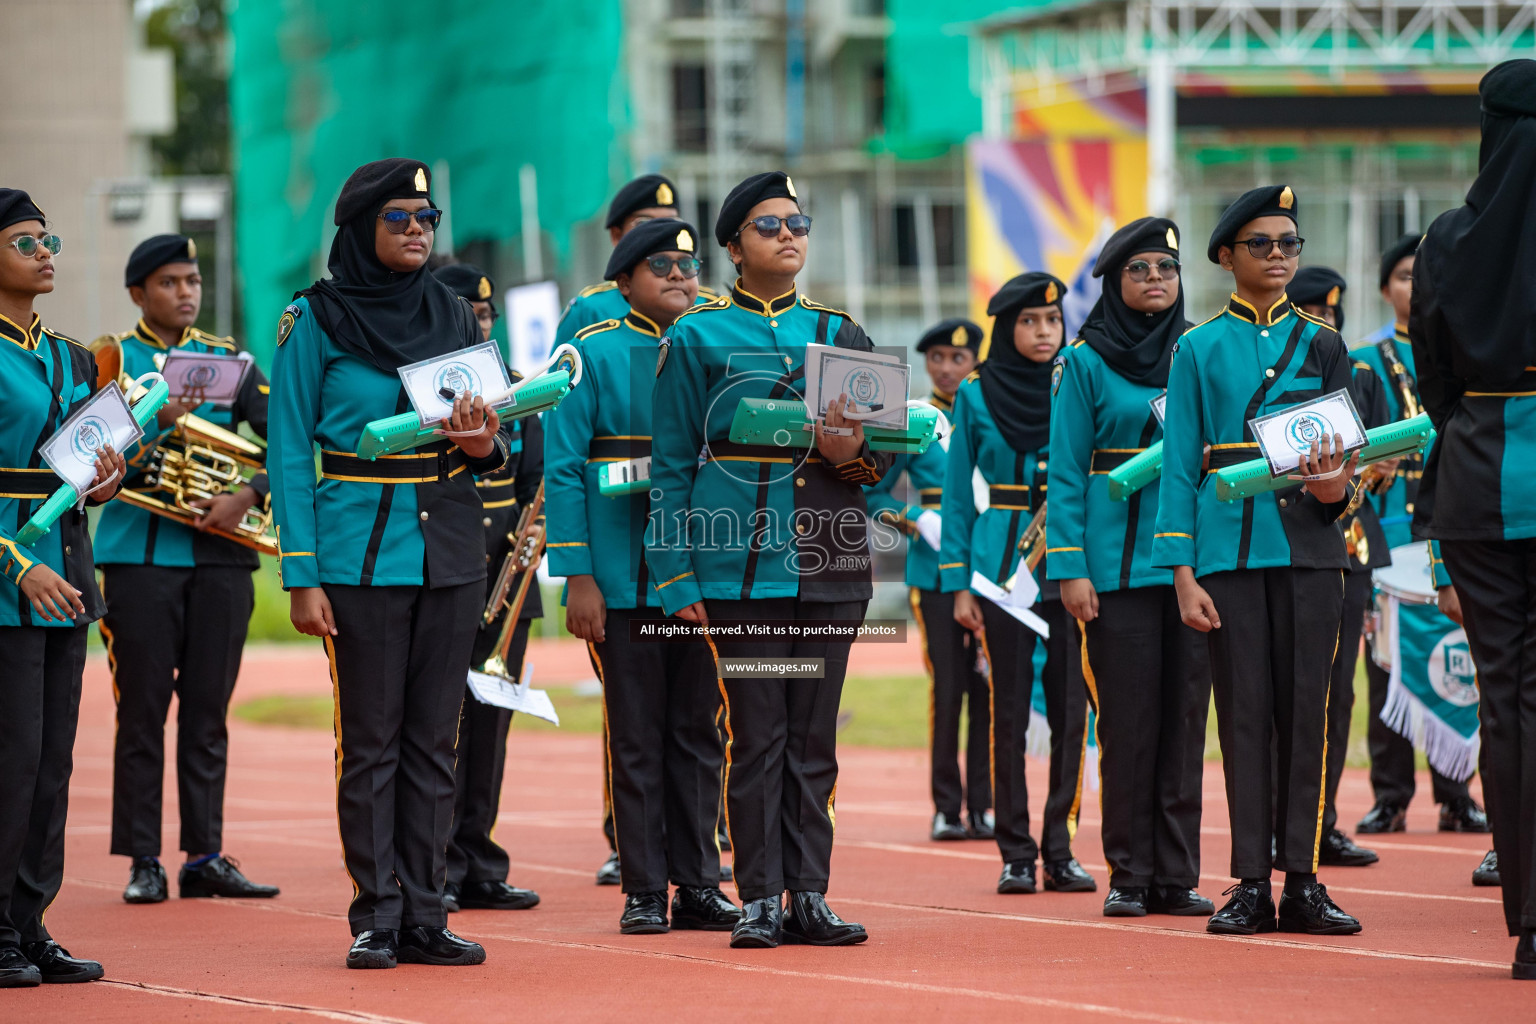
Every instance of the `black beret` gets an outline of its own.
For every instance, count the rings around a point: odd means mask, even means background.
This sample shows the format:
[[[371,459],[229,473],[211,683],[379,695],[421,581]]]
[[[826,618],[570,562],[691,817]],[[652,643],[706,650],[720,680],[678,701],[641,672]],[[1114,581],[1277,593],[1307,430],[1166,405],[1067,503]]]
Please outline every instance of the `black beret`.
[[[1536,59],[1512,59],[1495,66],[1480,80],[1479,89],[1482,111],[1493,115],[1508,117],[1523,117],[1536,116]]]
[[[675,185],[667,178],[658,174],[648,174],[632,180],[619,189],[610,205],[605,226],[611,228],[619,227],[627,217],[639,210],[649,208],[677,208],[676,191]]]
[[[1339,306],[1347,286],[1345,280],[1336,270],[1321,266],[1306,266],[1299,269],[1287,289],[1288,296],[1295,305]]]
[[[480,268],[467,263],[446,264],[433,272],[435,277],[455,294],[472,302],[481,301],[490,302],[494,309],[494,299],[495,291],[493,282]]]
[[[125,268],[124,287],[140,286],[156,269],[171,263],[195,263],[197,259],[196,245],[192,239],[178,234],[164,234],[154,236],[139,243],[131,253]]]
[[[605,273],[605,280],[616,280],[620,274],[630,272],[638,263],[654,254],[678,251],[698,256],[698,232],[691,223],[675,218],[649,220],[630,230],[613,248]]]
[[[736,236],[751,209],[759,203],[772,198],[788,198],[800,205],[793,182],[787,173],[780,171],[770,171],[751,176],[733,188],[722,203],[715,228],[717,243],[723,247]]]
[[[1031,272],[1016,276],[1004,284],[990,300],[986,310],[987,316],[995,316],[1021,308],[1036,308],[1060,303],[1068,290],[1064,282],[1049,273],[1041,272]]]
[[[1406,234],[1393,243],[1381,256],[1379,279],[1379,287],[1386,287],[1398,263],[1405,258],[1416,254],[1422,234]]]
[[[916,345],[916,351],[922,353],[937,346],[969,348],[973,353],[979,352],[984,333],[978,325],[966,318],[950,318],[938,322],[923,333]]]
[[[1160,252],[1177,257],[1179,253],[1179,230],[1174,222],[1166,218],[1144,217],[1131,222],[1118,229],[1105,243],[1093,268],[1092,276],[1097,278],[1116,271],[1138,253]]]
[[[431,170],[421,161],[398,158],[390,158],[367,163],[356,169],[347,180],[336,202],[334,223],[339,226],[360,215],[371,213],[391,199],[414,198],[426,198],[430,204]]]
[[[43,213],[33,202],[27,192],[19,189],[0,188],[0,230],[24,221],[37,220],[46,224],[46,220]]]
[[[1230,205],[1222,215],[1211,235],[1208,247],[1208,260],[1219,265],[1218,251],[1220,247],[1233,245],[1237,235],[1244,225],[1259,218],[1273,216],[1286,216],[1299,225],[1297,217],[1297,198],[1290,186],[1272,185],[1257,188],[1246,192]]]

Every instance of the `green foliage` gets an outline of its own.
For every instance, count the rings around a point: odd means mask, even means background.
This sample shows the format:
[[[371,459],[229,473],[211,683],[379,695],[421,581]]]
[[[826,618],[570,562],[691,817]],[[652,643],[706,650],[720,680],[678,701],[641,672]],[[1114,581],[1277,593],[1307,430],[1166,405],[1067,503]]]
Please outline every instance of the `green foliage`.
[[[223,0],[166,0],[145,19],[145,43],[149,49],[168,48],[174,52],[176,77],[175,86],[176,129],[169,135],[151,139],[151,146],[163,175],[227,175],[230,171],[230,127],[228,79],[225,57],[227,34]]]

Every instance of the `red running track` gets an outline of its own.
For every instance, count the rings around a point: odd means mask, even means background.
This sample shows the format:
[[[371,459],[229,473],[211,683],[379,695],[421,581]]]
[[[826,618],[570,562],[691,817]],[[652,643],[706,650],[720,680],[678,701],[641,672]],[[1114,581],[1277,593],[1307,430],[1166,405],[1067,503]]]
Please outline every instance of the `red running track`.
[[[601,837],[597,737],[514,733],[498,837],[513,852],[513,882],[540,890],[544,903],[528,912],[464,912],[450,918],[453,929],[487,945],[486,966],[454,969],[406,965],[388,972],[345,971],[347,883],[341,867],[333,801],[332,741],[329,734],[232,723],[226,845],[255,879],[283,886],[274,902],[180,901],[140,908],[120,901],[128,861],[108,855],[113,712],[105,664],[93,659],[87,671],[73,787],[65,887],[47,918],[52,931],[70,950],[105,962],[107,982],[0,992],[2,1021],[322,1021],[381,1022],[598,1020],[826,1020],[851,1013],[892,1024],[947,1018],[1008,1021],[1129,1020],[1180,1022],[1532,1021],[1535,989],[1508,980],[1513,941],[1505,936],[1496,891],[1469,885],[1487,837],[1437,834],[1425,779],[1406,834],[1377,840],[1383,862],[1366,869],[1323,869],[1322,878],[1342,905],[1365,922],[1364,934],[1347,938],[1206,936],[1203,919],[1150,918],[1128,925],[1100,917],[1104,880],[1096,804],[1087,800],[1076,852],[1102,885],[1097,895],[997,896],[992,887],[1001,865],[992,843],[929,843],[925,756],[916,751],[843,750],[832,905],[871,930],[870,942],[850,948],[732,951],[718,932],[623,938],[616,929],[622,896],[591,881],[607,850]],[[326,692],[325,659],[306,648],[250,653],[237,700],[263,692]],[[1226,884],[1226,816],[1218,766],[1207,767],[1203,892],[1216,899]],[[1371,802],[1365,772],[1349,770],[1340,797],[1342,821],[1356,821]],[[549,678],[582,676],[580,649],[543,654]],[[175,784],[166,778],[167,860],[174,886]],[[1044,770],[1032,764],[1030,783],[1038,807]],[[898,654],[861,646],[873,664]]]

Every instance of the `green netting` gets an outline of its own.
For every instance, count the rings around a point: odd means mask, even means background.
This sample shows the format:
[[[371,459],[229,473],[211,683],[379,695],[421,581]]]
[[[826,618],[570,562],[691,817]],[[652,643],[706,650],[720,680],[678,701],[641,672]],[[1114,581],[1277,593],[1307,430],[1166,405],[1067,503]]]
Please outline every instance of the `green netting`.
[[[277,318],[295,290],[308,285],[323,269],[332,203],[345,177],[362,162],[390,155],[449,164],[454,241],[514,238],[521,227],[518,168],[528,162],[538,167],[539,221],[561,255],[567,250],[570,225],[594,215],[606,201],[612,179],[628,170],[611,166],[620,148],[611,144],[630,120],[620,56],[622,25],[620,0],[492,4],[467,0],[241,0],[231,9],[231,109],[235,141],[236,226],[247,345],[265,362],[274,343]]]

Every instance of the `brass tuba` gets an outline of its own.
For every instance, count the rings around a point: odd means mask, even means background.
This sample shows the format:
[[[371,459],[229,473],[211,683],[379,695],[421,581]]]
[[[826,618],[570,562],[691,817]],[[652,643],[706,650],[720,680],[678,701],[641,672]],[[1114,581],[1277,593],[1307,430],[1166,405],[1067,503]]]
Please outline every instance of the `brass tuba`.
[[[188,413],[181,416],[171,434],[149,456],[141,477],[119,491],[115,499],[194,528],[204,512],[190,504],[195,500],[238,491],[266,462],[266,445]],[[278,545],[269,507],[252,506],[233,531],[213,530],[209,532],[266,555],[278,556]],[[108,334],[94,340],[89,347],[96,358],[98,388],[115,379],[127,394],[132,388],[132,380],[123,374],[121,341],[130,336]]]

